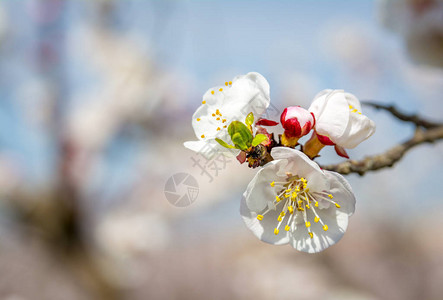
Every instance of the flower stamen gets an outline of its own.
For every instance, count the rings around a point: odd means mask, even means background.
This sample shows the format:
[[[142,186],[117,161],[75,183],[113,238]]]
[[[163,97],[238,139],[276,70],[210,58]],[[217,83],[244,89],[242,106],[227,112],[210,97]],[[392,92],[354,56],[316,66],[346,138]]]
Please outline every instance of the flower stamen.
[[[330,228],[323,221],[315,208],[319,208],[319,201],[326,201],[332,203],[339,209],[340,205],[331,199],[335,198],[333,195],[324,191],[320,192],[311,192],[308,186],[308,180],[302,177],[294,176],[288,173],[286,181],[284,182],[273,181],[269,183],[271,187],[279,191],[272,202],[269,204],[267,209],[261,214],[257,215],[257,220],[262,221],[265,214],[270,211],[281,210],[276,219],[277,223],[273,233],[277,236],[280,232],[280,228],[283,224],[284,231],[289,232],[294,232],[297,223],[301,221],[295,221],[298,213],[301,217],[311,239],[314,237],[314,233],[316,226],[321,226],[322,231],[326,231]],[[313,217],[313,224],[309,219]],[[313,225],[318,223],[319,225]]]

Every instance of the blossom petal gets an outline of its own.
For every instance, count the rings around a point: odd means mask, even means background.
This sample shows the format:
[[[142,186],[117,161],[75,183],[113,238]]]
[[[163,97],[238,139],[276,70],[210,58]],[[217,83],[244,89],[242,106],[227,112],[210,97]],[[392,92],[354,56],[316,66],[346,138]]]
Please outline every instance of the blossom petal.
[[[349,183],[343,176],[338,173],[330,171],[325,171],[326,176],[330,182],[330,187],[329,192],[334,195],[334,199],[340,206],[339,210],[351,217],[355,210],[355,205],[356,201],[355,196]]]
[[[341,136],[346,129],[346,125],[348,124],[349,116],[349,110],[348,103],[346,99],[344,91],[340,90],[331,91],[333,92],[320,94],[321,96],[315,99],[308,110],[314,114],[316,122],[315,129],[321,135],[326,135],[335,143],[336,143],[335,139]]]
[[[264,210],[268,206],[268,202],[272,202],[275,198],[277,194],[276,193],[275,188],[269,184],[273,181],[285,181],[285,174],[281,171],[287,164],[287,160],[275,160],[268,163],[260,170],[257,173],[249,184],[246,191],[244,195],[245,199],[248,209],[254,212],[258,213]]]
[[[345,93],[345,96],[348,103],[348,105],[352,106],[352,109],[356,109],[361,112],[362,112],[361,106],[360,102],[356,96],[350,93]]]
[[[266,110],[269,105],[270,101],[270,88],[269,84],[265,78],[260,74],[256,72],[251,72],[245,75],[238,76],[234,78],[232,86],[229,90],[230,94],[225,95],[224,103],[235,102],[252,102],[251,105],[255,105],[262,106],[262,111],[260,114]]]
[[[297,227],[290,237],[292,246],[300,251],[311,253],[319,252],[338,242],[344,234],[348,225],[348,220],[355,210],[355,197],[349,184],[342,175],[335,172],[325,171],[326,176],[330,184],[329,192],[334,195],[334,200],[341,206],[338,208],[332,205],[325,209],[317,209],[317,212],[320,217],[322,222],[328,226],[328,230],[324,232],[321,222],[316,223],[314,220],[315,215],[311,212],[307,218],[311,225],[310,229],[313,233],[313,239],[310,238],[307,228],[302,224]]]
[[[238,76],[234,79],[231,87],[224,92],[223,109],[230,121],[236,120],[244,122],[244,118],[252,111],[256,117],[264,113],[270,104],[270,89],[269,84],[265,78],[260,74],[255,72],[251,72],[243,76]]]
[[[257,120],[256,125],[263,126],[275,126],[279,124],[278,122],[271,120],[260,118],[261,119]]]
[[[370,119],[364,115],[356,113],[350,113],[349,118],[349,122],[347,127],[342,136],[335,139],[335,143],[345,148],[349,149],[354,148],[363,141],[370,137],[375,131],[375,123]]]
[[[310,237],[308,230],[304,224],[299,224],[290,236],[290,244],[296,249],[303,252],[312,253],[316,253],[322,251],[338,242],[344,234],[348,225],[348,215],[337,209],[333,206],[331,206],[327,209],[321,210],[321,214],[320,216],[323,222],[328,225],[328,230],[324,231],[320,222],[316,223],[313,214],[308,214],[308,220],[311,224],[310,228],[313,233],[313,238]]]
[[[245,195],[241,201],[240,208],[240,212],[243,219],[246,225],[253,233],[256,237],[265,242],[276,245],[281,245],[289,243],[289,233],[282,228],[280,230],[279,234],[277,235],[274,234],[274,229],[277,224],[277,218],[279,214],[278,210],[268,212],[261,221],[257,220],[257,214],[249,209],[246,200]]]
[[[184,146],[189,149],[196,152],[201,155],[209,159],[213,159],[216,155],[221,154],[228,156],[237,156],[241,151],[237,149],[228,149],[224,147],[219,144],[214,140],[207,141],[198,141],[190,141],[184,142]]]
[[[204,140],[213,139],[216,137],[218,137],[229,143],[231,141],[230,138],[227,140],[220,136],[228,132],[223,126],[227,123],[224,123],[211,115],[216,113],[216,108],[211,105],[202,105],[197,109],[192,118],[192,125],[197,138],[200,140]],[[226,134],[228,138],[230,136]]]
[[[342,146],[335,145],[334,147],[336,152],[339,156],[344,157],[348,159],[349,159],[349,156],[346,151],[345,148],[341,147]]]
[[[302,152],[298,150],[286,147],[276,147],[271,150],[271,156],[275,159],[288,159],[288,165],[285,171],[292,171],[293,173],[306,178],[308,181],[308,186],[311,190],[315,190],[320,191],[330,188],[325,177],[324,173],[318,165]]]

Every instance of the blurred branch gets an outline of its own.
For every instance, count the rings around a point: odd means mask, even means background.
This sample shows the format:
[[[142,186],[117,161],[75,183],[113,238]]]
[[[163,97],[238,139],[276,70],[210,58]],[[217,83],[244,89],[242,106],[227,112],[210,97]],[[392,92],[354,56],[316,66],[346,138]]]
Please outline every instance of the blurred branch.
[[[363,101],[362,104],[368,106],[372,107],[378,110],[384,110],[390,113],[396,118],[402,121],[407,122],[411,122],[415,124],[416,126],[421,127],[428,129],[438,127],[443,125],[442,123],[437,123],[429,121],[419,117],[418,115],[414,114],[406,114],[398,110],[392,105],[386,105],[378,103],[367,101]]]
[[[338,164],[322,166],[323,169],[337,172],[346,175],[346,174],[355,173],[362,175],[369,171],[373,171],[389,167],[391,167],[403,157],[405,153],[414,147],[426,143],[433,143],[439,140],[443,139],[443,124],[431,122],[416,115],[408,115],[398,111],[395,107],[368,102],[364,102],[365,105],[371,106],[377,109],[382,109],[388,111],[396,118],[402,121],[415,123],[416,130],[412,138],[396,146],[381,154],[367,157],[359,161],[349,160]]]

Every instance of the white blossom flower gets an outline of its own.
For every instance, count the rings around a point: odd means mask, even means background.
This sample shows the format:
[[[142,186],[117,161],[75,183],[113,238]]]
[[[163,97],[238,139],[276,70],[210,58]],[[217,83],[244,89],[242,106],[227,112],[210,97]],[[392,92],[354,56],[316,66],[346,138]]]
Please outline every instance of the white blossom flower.
[[[362,113],[361,105],[358,99],[353,95],[342,90],[334,90],[326,89],[317,94],[308,110],[314,114],[316,122],[315,129],[317,135],[321,136],[323,142],[330,145],[336,145],[342,148],[354,148],[363,141],[370,137],[375,131],[375,123]]]
[[[231,145],[231,139],[226,129],[232,121],[237,121],[244,122],[247,115],[252,112],[254,115],[258,116],[265,112],[270,103],[270,88],[266,79],[259,73],[252,72],[245,75],[236,76],[232,81],[225,82],[224,86],[218,86],[210,89],[204,94],[202,104],[196,111],[192,118],[192,125],[198,140],[185,142],[184,146],[189,149],[204,154],[209,155],[214,149],[221,152],[232,151],[220,145],[214,138],[218,138]],[[238,152],[240,150],[233,150]]]
[[[256,175],[248,186],[241,203],[241,214],[248,228],[262,241],[276,245],[289,244],[297,250],[310,253],[315,253],[323,250],[339,241],[346,231],[349,217],[353,214],[355,207],[355,198],[349,183],[339,174],[334,172],[321,170],[319,166],[300,151],[286,147],[277,147],[272,150],[271,154],[275,159],[264,166]]]

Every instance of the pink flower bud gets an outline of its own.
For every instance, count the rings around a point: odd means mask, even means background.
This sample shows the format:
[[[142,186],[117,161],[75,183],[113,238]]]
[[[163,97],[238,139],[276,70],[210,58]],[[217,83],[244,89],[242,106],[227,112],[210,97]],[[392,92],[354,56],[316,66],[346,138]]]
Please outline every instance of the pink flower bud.
[[[284,135],[289,138],[299,138],[309,133],[315,124],[315,119],[313,114],[299,106],[292,106],[284,109],[283,113],[281,115],[281,123],[284,129]]]

